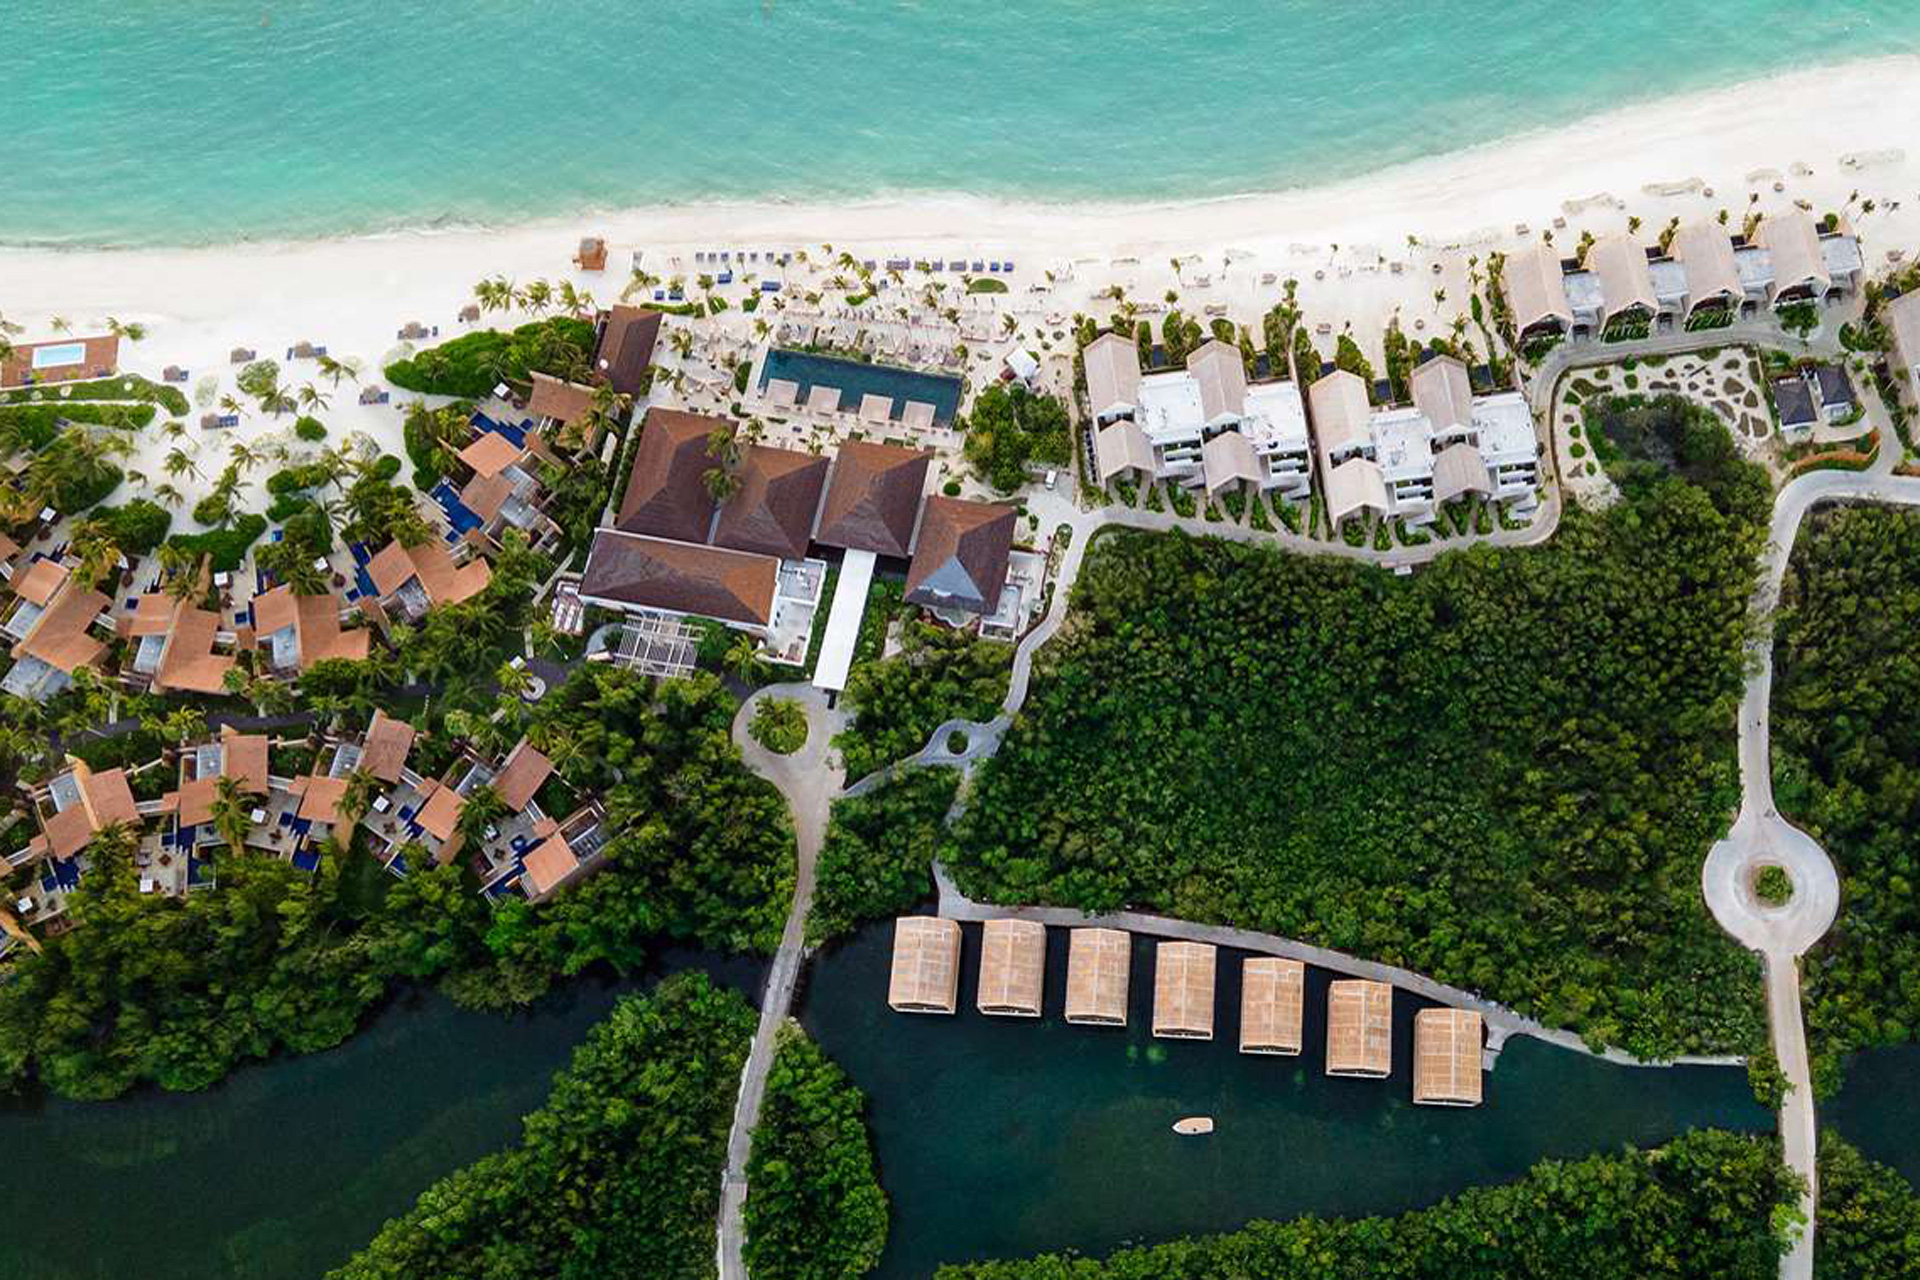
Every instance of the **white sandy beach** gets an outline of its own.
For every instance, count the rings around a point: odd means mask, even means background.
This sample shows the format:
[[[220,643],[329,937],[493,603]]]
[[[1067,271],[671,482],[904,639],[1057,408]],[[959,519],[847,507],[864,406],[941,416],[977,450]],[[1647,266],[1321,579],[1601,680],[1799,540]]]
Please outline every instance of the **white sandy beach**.
[[[375,367],[407,320],[439,325],[443,339],[463,331],[455,316],[481,277],[570,279],[606,303],[618,296],[635,250],[655,273],[697,275],[696,250],[850,250],[863,258],[964,256],[1017,261],[1013,292],[989,300],[1033,324],[1043,315],[1109,312],[1097,297],[1118,283],[1136,300],[1158,300],[1172,287],[1190,314],[1212,306],[1250,322],[1277,301],[1278,289],[1262,277],[1297,278],[1310,322],[1349,326],[1368,348],[1396,309],[1407,328],[1445,329],[1466,302],[1468,257],[1531,240],[1564,219],[1553,239],[1572,253],[1582,231],[1621,231],[1635,214],[1649,243],[1669,218],[1708,219],[1727,208],[1735,230],[1748,207],[1775,211],[1801,200],[1817,214],[1840,210],[1861,237],[1870,275],[1885,268],[1888,251],[1920,249],[1920,58],[1869,60],[1667,101],[1388,170],[1340,185],[1187,204],[1140,206],[1023,206],[954,196],[841,205],[714,205],[631,211],[481,231],[398,233],[330,241],[122,251],[0,250],[0,314],[27,329],[17,341],[47,339],[55,315],[90,333],[109,315],[148,326],[148,338],[122,347],[122,366],[153,377],[171,363],[231,381],[228,349],[245,345],[273,358],[305,339]],[[397,413],[355,406],[352,385],[343,383],[326,418],[336,433],[366,429],[397,451]],[[606,273],[581,274],[568,261],[581,234],[604,235],[612,250]],[[210,461],[228,438],[264,435],[287,424],[250,417],[241,430],[208,442]],[[314,374],[295,365],[286,379],[296,385]],[[1072,278],[1046,287],[1045,271]],[[1177,276],[1170,259],[1194,257]]]

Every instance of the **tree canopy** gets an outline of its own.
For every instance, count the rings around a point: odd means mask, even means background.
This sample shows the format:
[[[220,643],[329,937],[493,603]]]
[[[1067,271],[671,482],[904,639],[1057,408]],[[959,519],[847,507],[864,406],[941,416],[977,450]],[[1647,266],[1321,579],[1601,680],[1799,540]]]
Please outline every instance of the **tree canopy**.
[[[964,454],[978,476],[1002,492],[1011,492],[1026,483],[1029,463],[1063,466],[1072,460],[1071,427],[1066,409],[1055,397],[1032,393],[1022,386],[996,383],[980,393],[967,420],[957,425],[965,432]]]
[[[854,714],[849,726],[834,739],[843,754],[847,777],[853,781],[922,749],[937,726],[955,717],[983,721],[998,715],[1005,696],[1013,652],[1012,647],[908,616],[901,624],[901,651],[888,658],[855,664],[844,695]]]

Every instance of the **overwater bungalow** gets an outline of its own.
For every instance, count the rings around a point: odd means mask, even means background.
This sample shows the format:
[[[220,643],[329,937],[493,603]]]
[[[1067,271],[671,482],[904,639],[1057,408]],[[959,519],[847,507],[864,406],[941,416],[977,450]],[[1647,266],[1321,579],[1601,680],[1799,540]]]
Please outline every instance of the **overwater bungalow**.
[[[1066,1022],[1118,1026],[1126,1026],[1130,972],[1131,938],[1125,931],[1102,928],[1081,928],[1071,931],[1064,1013]]]
[[[1326,1074],[1336,1076],[1385,1077],[1391,1073],[1392,1039],[1392,988],[1387,984],[1365,980],[1338,980],[1329,985]]]
[[[961,931],[957,921],[936,917],[900,917],[896,922],[888,1002],[895,1012],[955,1014],[957,1007]]]
[[[1298,1055],[1302,1052],[1304,965],[1300,961],[1276,957],[1251,957],[1243,962],[1242,975],[1239,1048],[1242,1053]]]
[[[997,1016],[1040,1017],[1042,1009],[1046,943],[1046,928],[1037,922],[1011,919],[997,919],[984,922],[977,999],[977,1007],[982,1014]]]
[[[1208,1040],[1213,1038],[1213,1014],[1216,959],[1216,948],[1210,944],[1186,941],[1161,941],[1156,948],[1155,991],[1152,1033],[1155,1037]]]
[[[1420,1010],[1415,1019],[1413,1098],[1416,1104],[1448,1106],[1477,1106],[1482,1100],[1482,1016],[1476,1012],[1446,1008]]]

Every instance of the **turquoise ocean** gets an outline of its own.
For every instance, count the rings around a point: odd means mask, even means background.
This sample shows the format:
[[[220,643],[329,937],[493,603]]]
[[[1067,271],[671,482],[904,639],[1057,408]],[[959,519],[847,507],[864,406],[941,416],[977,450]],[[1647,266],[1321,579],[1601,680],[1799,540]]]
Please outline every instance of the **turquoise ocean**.
[[[593,210],[724,200],[823,200],[947,192],[1051,202],[1200,198],[1311,185],[1653,99],[1864,55],[1920,52],[1920,7],[1912,0],[1618,0],[1589,5],[1528,0],[1027,0],[431,0],[13,0],[0,6],[0,243],[121,245],[340,235],[409,226],[494,225]]]

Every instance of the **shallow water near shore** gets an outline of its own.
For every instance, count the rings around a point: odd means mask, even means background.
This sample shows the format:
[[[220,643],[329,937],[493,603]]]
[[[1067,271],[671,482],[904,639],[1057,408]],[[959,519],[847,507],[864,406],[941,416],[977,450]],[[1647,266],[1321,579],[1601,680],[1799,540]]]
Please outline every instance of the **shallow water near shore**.
[[[1552,0],[1431,0],[1414,8],[1318,0],[1252,6],[1232,0],[1037,0],[1032,4],[737,0],[698,4],[592,0],[484,0],[464,5],[397,6],[362,0],[207,0],[189,5],[27,0],[7,6],[7,161],[0,182],[0,243],[168,244],[347,234],[402,226],[493,225],[599,209],[720,200],[830,200],[931,192],[1057,202],[1191,199],[1313,185],[1655,99],[1848,59],[1920,51],[1920,26],[1905,0],[1838,0],[1816,8],[1783,0],[1681,0],[1569,8]]]
[[[310,1280],[343,1263],[441,1176],[519,1141],[521,1117],[545,1103],[553,1075],[622,995],[640,990],[667,971],[695,967],[757,1001],[765,962],[673,950],[656,959],[657,972],[628,982],[585,975],[523,1013],[463,1012],[437,993],[403,993],[337,1050],[246,1066],[216,1088],[188,1095],[149,1090],[106,1104],[48,1100],[0,1105],[0,1161],[9,1229],[0,1240],[0,1274],[12,1280]]]
[[[877,1280],[919,1280],[943,1262],[1072,1249],[1091,1254],[1186,1234],[1234,1229],[1255,1218],[1386,1213],[1427,1205],[1470,1186],[1513,1180],[1538,1161],[1658,1144],[1694,1126],[1772,1132],[1774,1120],[1753,1101],[1744,1071],[1736,1068],[1638,1068],[1617,1066],[1521,1037],[1508,1042],[1477,1109],[1414,1107],[1411,1102],[1411,1023],[1422,1002],[1396,991],[1394,1075],[1384,1081],[1324,1077],[1324,994],[1333,974],[1309,969],[1302,1057],[1256,1057],[1237,1053],[1240,952],[1220,953],[1214,1042],[1192,1044],[1151,1038],[1152,939],[1135,937],[1127,1030],[1093,1029],[1061,1021],[1067,931],[1050,929],[1044,1018],[984,1018],[973,1011],[980,931],[966,926],[958,1016],[894,1015],[885,1005],[892,929],[883,922],[817,958],[811,969],[800,1017],[819,1041],[865,1091],[893,1228]],[[1170,1126],[1191,1115],[1210,1115],[1219,1127],[1209,1138],[1181,1137]]]

